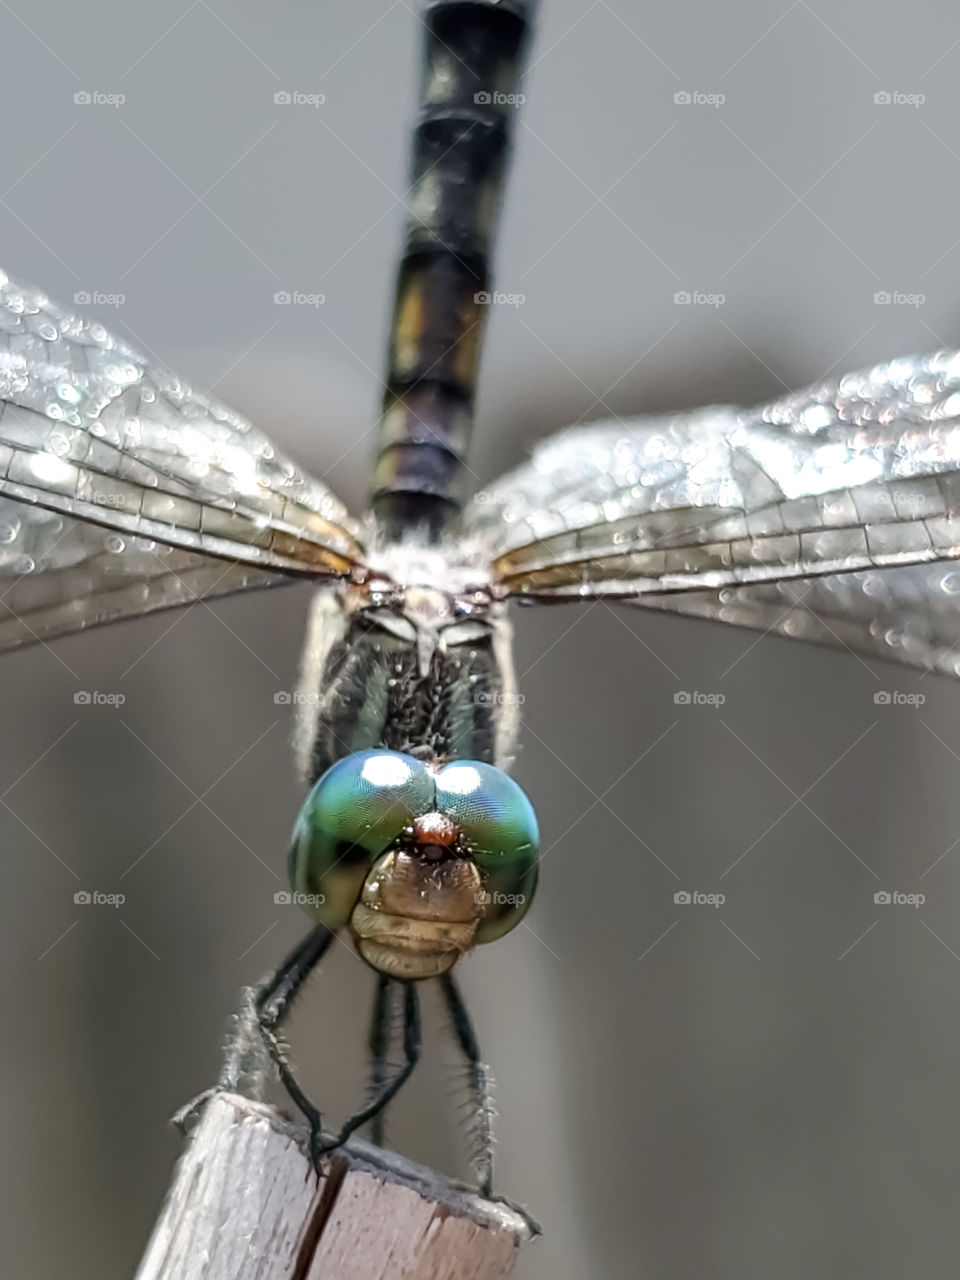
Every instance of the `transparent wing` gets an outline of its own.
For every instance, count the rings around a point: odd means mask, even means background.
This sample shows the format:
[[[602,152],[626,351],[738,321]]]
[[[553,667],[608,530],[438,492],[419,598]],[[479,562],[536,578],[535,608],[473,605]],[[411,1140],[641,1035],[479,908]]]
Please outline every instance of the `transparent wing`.
[[[295,581],[291,576],[258,569],[117,532],[39,507],[0,497],[0,652],[97,625],[256,587],[278,585]]]
[[[960,352],[939,352],[932,355],[900,359],[814,387],[751,411],[715,408],[669,418],[651,418],[570,430],[542,444],[528,463],[476,497],[468,517],[468,531],[491,555],[494,580],[506,594],[546,599],[616,597],[647,603],[647,595],[747,587],[753,584],[951,560],[960,552]]]
[[[633,602],[687,616],[703,618],[792,638],[841,647],[868,658],[884,659],[960,677],[960,572],[951,563],[925,564],[760,583],[714,591],[675,592],[661,595],[651,594]]]
[[[196,393],[170,373],[157,368],[98,323],[66,311],[37,291],[0,275],[0,495],[113,530],[125,537],[159,542],[194,557],[214,556],[259,570],[318,575],[343,575],[362,559],[363,553],[346,511],[325,487],[302,474],[267,438],[229,408]],[[106,563],[94,555],[88,568],[97,572]],[[83,540],[71,523],[65,541]],[[88,597],[100,594],[94,581]]]

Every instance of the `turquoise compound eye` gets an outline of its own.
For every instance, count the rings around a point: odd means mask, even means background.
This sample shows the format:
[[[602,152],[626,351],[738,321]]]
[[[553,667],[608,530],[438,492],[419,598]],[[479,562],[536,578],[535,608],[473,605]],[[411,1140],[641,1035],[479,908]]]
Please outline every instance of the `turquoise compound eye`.
[[[483,882],[485,910],[476,935],[477,942],[488,942],[500,937],[518,924],[530,906],[537,883],[539,843],[538,823],[532,806],[523,790],[503,771],[487,763],[475,761],[456,761],[440,769],[436,776],[436,808],[451,818],[459,828],[463,844],[478,866]]]
[[[291,887],[295,893],[305,895],[304,905],[318,921],[336,929],[347,923],[360,894],[365,877],[376,859],[416,817],[434,808],[434,778],[423,763],[406,754],[378,749],[356,752],[333,765],[315,784],[302,808],[294,830],[288,865]]]

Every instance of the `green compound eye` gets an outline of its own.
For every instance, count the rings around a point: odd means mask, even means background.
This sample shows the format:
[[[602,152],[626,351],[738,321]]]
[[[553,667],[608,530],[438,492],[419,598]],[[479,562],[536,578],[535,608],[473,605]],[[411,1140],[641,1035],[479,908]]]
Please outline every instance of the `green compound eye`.
[[[305,895],[305,905],[315,919],[333,929],[346,925],[359,896],[367,873],[376,859],[416,817],[434,808],[435,778],[414,756],[375,748],[353,754],[334,764],[315,784],[303,806],[294,829],[288,865],[290,883],[294,893]]]
[[[532,902],[538,875],[539,830],[534,809],[522,789],[503,771],[482,761],[458,761],[441,768],[436,776],[436,809],[451,818],[459,828],[463,843],[478,866],[483,882],[485,910],[476,935],[476,942],[489,942],[501,937],[520,922]]]

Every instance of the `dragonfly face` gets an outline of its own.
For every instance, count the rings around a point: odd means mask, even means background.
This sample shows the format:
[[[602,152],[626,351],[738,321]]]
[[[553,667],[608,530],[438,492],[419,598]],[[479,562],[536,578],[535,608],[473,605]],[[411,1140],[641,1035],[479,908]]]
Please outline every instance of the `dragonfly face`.
[[[498,939],[520,922],[530,904],[536,884],[539,837],[534,809],[520,787],[501,770],[482,761],[456,760],[439,766],[400,752],[371,750],[352,754],[331,767],[315,784],[297,819],[289,861],[290,884],[319,922],[335,930],[349,925],[359,954],[374,968],[391,977],[409,980],[439,976],[474,944]]]

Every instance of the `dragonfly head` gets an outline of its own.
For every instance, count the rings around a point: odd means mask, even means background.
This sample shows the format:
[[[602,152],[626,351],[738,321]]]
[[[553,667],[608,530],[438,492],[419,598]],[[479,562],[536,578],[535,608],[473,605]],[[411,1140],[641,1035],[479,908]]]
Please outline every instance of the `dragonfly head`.
[[[472,945],[497,939],[519,923],[530,904],[536,884],[539,840],[536,816],[524,792],[503,771],[483,762],[463,760],[431,765],[404,753],[376,749],[354,753],[337,762],[316,782],[297,820],[290,857],[290,878],[294,893],[316,919],[332,928],[350,926],[359,954],[374,968],[394,978],[411,980],[435,976],[449,969]]]

